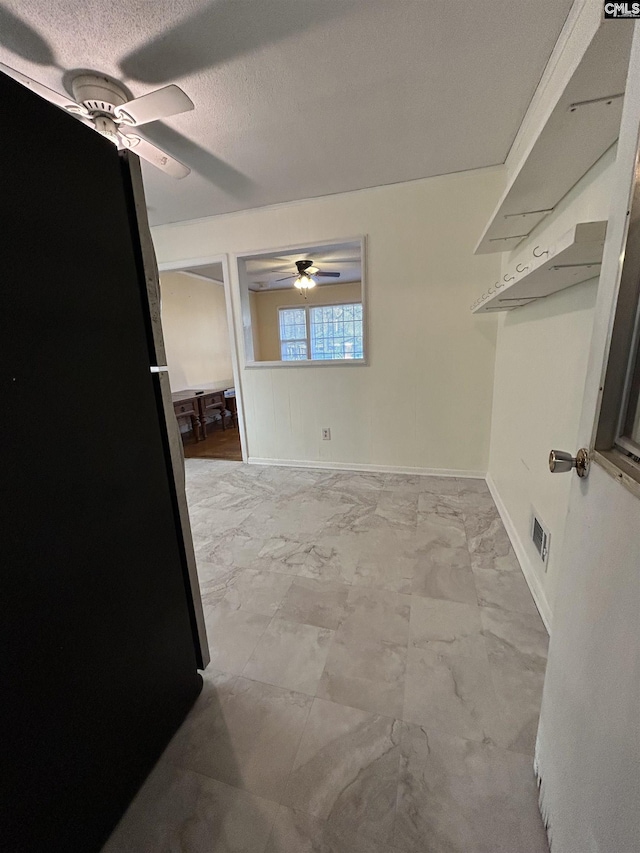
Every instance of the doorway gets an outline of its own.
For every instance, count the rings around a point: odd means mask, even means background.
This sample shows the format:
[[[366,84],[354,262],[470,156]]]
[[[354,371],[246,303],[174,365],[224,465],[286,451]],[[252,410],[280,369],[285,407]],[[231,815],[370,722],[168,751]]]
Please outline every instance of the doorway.
[[[238,399],[233,339],[230,330],[230,309],[226,258],[222,258],[160,270],[161,314],[166,353],[166,360],[175,413],[182,439],[185,458],[243,461],[243,443],[241,439],[241,409]]]

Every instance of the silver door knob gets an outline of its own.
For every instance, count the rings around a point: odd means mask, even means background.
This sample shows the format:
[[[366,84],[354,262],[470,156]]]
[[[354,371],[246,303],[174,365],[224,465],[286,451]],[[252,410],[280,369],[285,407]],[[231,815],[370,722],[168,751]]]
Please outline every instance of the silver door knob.
[[[549,457],[549,468],[552,473],[558,473],[567,472],[575,468],[578,476],[583,478],[588,476],[590,463],[589,452],[587,448],[581,448],[574,458],[567,451],[551,450]]]

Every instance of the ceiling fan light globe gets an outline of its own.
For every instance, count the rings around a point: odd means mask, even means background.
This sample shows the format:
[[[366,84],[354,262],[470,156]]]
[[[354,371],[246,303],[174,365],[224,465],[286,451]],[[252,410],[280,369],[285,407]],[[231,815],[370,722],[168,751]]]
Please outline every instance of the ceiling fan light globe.
[[[310,276],[306,274],[300,274],[294,281],[294,286],[301,290],[307,290],[312,288],[316,286],[316,281]]]

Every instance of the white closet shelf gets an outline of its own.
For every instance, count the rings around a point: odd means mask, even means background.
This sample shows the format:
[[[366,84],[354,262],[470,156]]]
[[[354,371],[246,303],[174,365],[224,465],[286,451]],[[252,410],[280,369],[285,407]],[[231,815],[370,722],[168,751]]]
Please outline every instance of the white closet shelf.
[[[495,284],[490,287],[471,308],[473,313],[484,313],[511,310],[559,291],[599,276],[607,225],[607,221],[580,222],[564,234],[549,248],[535,246],[535,253],[528,262],[522,262]]]
[[[632,22],[606,21],[599,27],[566,87],[521,165],[510,181],[475,250],[476,254],[512,251],[547,216],[605,152],[616,142],[619,132],[623,98],[633,26]]]

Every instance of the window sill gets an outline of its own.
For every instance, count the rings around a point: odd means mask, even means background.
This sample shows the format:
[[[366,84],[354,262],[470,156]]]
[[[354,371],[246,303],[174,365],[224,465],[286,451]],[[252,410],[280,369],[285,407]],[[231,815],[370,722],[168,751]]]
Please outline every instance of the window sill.
[[[613,449],[611,450],[595,450],[593,454],[593,461],[597,463],[611,476],[619,482],[629,491],[640,499],[640,466],[636,465],[626,456],[618,450]]]
[[[313,360],[277,361],[255,361],[245,362],[245,368],[249,369],[264,368],[272,369],[275,368],[318,367],[367,367],[369,362],[365,359],[331,359],[323,360],[319,359]]]

